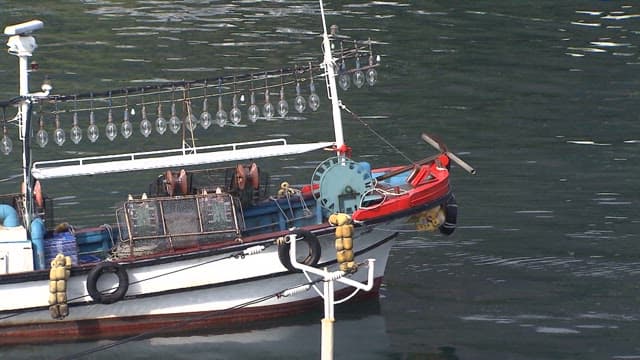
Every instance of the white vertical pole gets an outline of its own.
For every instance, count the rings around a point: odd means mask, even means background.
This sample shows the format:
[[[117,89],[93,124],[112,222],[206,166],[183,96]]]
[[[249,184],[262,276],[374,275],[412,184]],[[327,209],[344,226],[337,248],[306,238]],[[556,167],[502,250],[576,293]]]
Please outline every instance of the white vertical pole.
[[[328,96],[331,101],[336,146],[339,150],[344,144],[344,140],[340,108],[340,104],[337,92],[337,88],[335,79],[336,75],[334,66],[335,62],[332,57],[331,46],[327,31],[326,22],[324,12],[323,1],[319,0],[322,18],[323,28],[323,46],[324,58],[323,63],[326,73],[326,79],[328,86]]]
[[[321,360],[333,360],[334,336],[334,329],[333,325],[335,321],[334,307],[335,303],[334,298],[334,287],[335,281],[337,281],[360,290],[369,291],[374,287],[374,259],[368,259],[368,270],[367,283],[365,284],[343,277],[347,274],[342,271],[329,272],[326,267],[322,270],[298,262],[296,255],[296,244],[297,238],[295,234],[289,234],[289,241],[290,244],[289,255],[291,263],[294,268],[320,276],[323,278],[324,317],[321,321],[322,326],[321,343]]]
[[[19,94],[24,97],[21,103],[19,119],[19,129],[20,137],[23,142],[22,160],[23,162],[23,181],[25,190],[23,208],[24,206],[24,217],[25,227],[28,227],[30,223],[30,202],[29,198],[31,193],[31,188],[29,175],[30,169],[29,170],[30,149],[25,146],[29,142],[25,139],[30,135],[26,125],[29,108],[27,97],[29,94],[28,67],[30,53],[19,53],[19,56]]]
[[[325,267],[325,274],[323,287],[324,293],[324,311],[325,309],[324,317],[321,321],[322,328],[321,339],[321,360],[333,360],[333,353],[334,343],[333,345],[334,336],[333,325],[335,321],[334,316],[334,290],[333,281],[330,277],[330,274]]]
[[[30,166],[31,156],[29,143],[30,129],[30,125],[27,120],[30,119],[30,106],[31,102],[29,90],[28,76],[29,58],[37,47],[35,39],[28,34],[43,27],[42,21],[36,20],[32,20],[27,22],[6,27],[4,31],[4,35],[10,35],[7,45],[9,54],[16,55],[19,59],[19,94],[22,98],[18,117],[20,138],[23,142],[23,182],[25,186],[24,207],[24,222],[26,227],[30,225],[31,208],[32,204],[29,198],[31,197],[30,174]]]

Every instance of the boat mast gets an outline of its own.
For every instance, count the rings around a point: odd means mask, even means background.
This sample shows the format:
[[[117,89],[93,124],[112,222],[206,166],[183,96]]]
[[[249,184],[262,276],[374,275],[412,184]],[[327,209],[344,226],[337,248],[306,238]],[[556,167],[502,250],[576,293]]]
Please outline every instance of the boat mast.
[[[331,45],[327,29],[323,4],[323,0],[319,0],[323,26],[323,52],[324,54],[323,65],[325,69],[328,97],[331,101],[332,105],[332,110],[335,139],[335,145],[338,150],[337,155],[344,155],[344,139],[342,125],[340,106],[335,78],[336,77],[335,66],[335,61],[332,56]]]
[[[23,152],[22,156],[23,164],[23,181],[25,188],[24,205],[24,226],[28,227],[31,215],[31,192],[32,194],[30,174],[31,150],[29,145],[30,127],[30,110],[31,100],[29,90],[28,68],[29,64],[29,58],[37,47],[34,37],[30,36],[31,32],[43,28],[43,22],[35,19],[27,22],[5,27],[4,34],[10,36],[7,43],[9,54],[16,55],[19,59],[19,94],[22,99],[20,104],[20,108],[18,117],[20,138],[23,142]]]

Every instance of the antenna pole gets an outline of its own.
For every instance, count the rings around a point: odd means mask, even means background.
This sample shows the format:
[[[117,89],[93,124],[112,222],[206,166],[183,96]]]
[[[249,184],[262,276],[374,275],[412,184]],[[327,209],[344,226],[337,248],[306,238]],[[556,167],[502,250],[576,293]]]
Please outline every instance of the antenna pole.
[[[24,198],[24,225],[28,228],[30,221],[32,204],[31,199],[32,188],[30,179],[31,151],[29,144],[30,128],[30,120],[31,102],[29,90],[29,58],[37,47],[34,37],[30,35],[33,31],[43,28],[43,23],[38,20],[32,20],[27,22],[6,27],[3,34],[10,36],[7,44],[9,53],[19,58],[19,94],[22,98],[19,115],[18,117],[20,138],[23,142],[23,170]]]
[[[335,144],[337,149],[342,149],[345,144],[344,139],[341,116],[340,103],[338,96],[336,83],[335,79],[336,75],[335,68],[335,60],[332,58],[331,45],[327,31],[323,2],[323,0],[319,0],[323,27],[323,51],[324,55],[323,66],[325,70],[326,81],[327,85],[328,97],[331,101],[332,105],[332,110],[335,138]],[[338,150],[338,156],[345,154],[342,151]]]

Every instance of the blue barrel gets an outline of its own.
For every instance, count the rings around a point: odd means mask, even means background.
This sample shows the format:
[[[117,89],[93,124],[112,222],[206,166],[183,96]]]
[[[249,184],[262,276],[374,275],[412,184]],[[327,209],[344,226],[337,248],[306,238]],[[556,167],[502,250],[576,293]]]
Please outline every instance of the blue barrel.
[[[66,256],[70,256],[74,265],[78,265],[78,251],[75,236],[70,232],[64,232],[60,233],[56,233],[50,238],[45,239],[44,244],[45,264],[49,269],[51,261],[55,258],[58,253],[62,253]]]
[[[12,206],[4,204],[0,204],[0,221],[2,222],[2,226],[9,227],[15,227],[20,225],[20,224],[17,212]]]
[[[46,231],[44,223],[41,218],[37,218],[32,221],[30,228],[31,241],[33,245],[33,250],[34,266],[36,270],[47,269],[51,261],[45,262],[44,239]]]

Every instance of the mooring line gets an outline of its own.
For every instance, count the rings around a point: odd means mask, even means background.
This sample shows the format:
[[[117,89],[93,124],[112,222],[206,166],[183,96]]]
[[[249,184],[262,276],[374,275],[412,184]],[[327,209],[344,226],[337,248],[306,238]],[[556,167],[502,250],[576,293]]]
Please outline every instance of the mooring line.
[[[193,321],[207,319],[214,316],[218,316],[227,312],[240,309],[252,305],[257,304],[276,297],[281,297],[291,290],[305,286],[310,287],[317,283],[324,281],[322,278],[317,280],[298,285],[258,298],[228,308],[213,312],[208,315],[189,318],[165,327],[158,328],[132,336],[107,344],[94,347],[75,353],[56,358],[55,360],[68,360],[81,359],[81,358],[98,352],[103,351],[131,342],[131,341],[143,339],[152,335],[160,333],[170,329],[174,329],[187,324]]]

